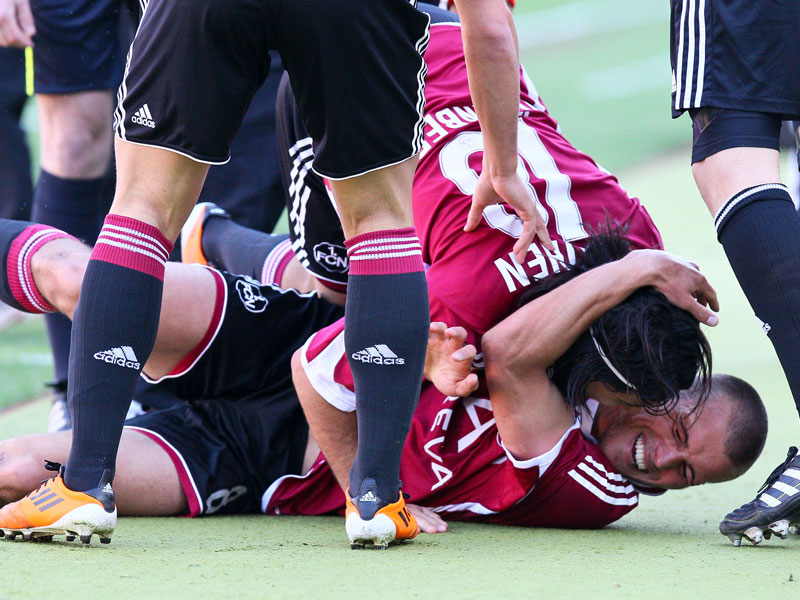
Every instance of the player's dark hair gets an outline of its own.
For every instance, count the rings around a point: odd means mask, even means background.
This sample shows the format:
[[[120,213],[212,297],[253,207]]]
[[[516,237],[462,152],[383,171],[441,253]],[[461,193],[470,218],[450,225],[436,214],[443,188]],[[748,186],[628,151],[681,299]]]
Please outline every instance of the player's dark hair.
[[[766,409],[757,391],[744,380],[730,375],[718,374],[713,376],[711,394],[714,398],[724,393],[732,404],[730,418],[724,443],[724,452],[735,468],[745,471],[758,459],[765,445],[768,431],[768,421]]]
[[[649,286],[637,290],[624,301],[605,313],[592,324],[591,329],[583,333],[551,367],[551,377],[572,407],[585,402],[587,385],[598,380],[614,391],[635,393],[647,412],[657,414],[665,412],[677,401],[681,389],[689,389],[697,378],[698,405],[706,398],[710,390],[711,350],[697,320],[689,313],[671,304],[664,295]],[[521,297],[520,305],[528,303],[587,271],[622,258],[631,251],[621,227],[608,222],[602,231],[593,234],[573,265],[563,265],[562,270],[539,281]],[[612,365],[635,389],[628,388],[603,360],[592,338],[591,332]]]

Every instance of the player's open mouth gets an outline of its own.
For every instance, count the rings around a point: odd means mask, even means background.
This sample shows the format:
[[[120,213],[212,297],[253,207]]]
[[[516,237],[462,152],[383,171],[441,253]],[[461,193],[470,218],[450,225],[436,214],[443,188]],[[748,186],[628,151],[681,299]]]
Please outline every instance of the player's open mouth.
[[[636,438],[633,445],[631,453],[632,465],[639,470],[643,472],[647,472],[645,461],[645,448],[644,437],[641,432]]]

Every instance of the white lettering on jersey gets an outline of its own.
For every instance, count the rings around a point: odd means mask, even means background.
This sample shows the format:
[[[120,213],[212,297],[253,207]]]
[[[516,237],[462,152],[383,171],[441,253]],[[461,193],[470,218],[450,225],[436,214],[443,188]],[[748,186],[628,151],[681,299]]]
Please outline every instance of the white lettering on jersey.
[[[566,249],[566,260],[558,244],[553,252],[541,246],[536,242],[530,245],[528,256],[532,257],[526,262],[527,272],[519,262],[514,254],[510,252],[507,258],[498,258],[494,263],[510,293],[514,293],[520,288],[528,287],[534,281],[560,271],[565,263],[571,264],[575,262],[576,256],[575,247],[569,242],[563,242]]]
[[[453,472],[443,464],[443,460],[440,454],[435,451],[436,447],[442,445],[446,438],[444,434],[447,430],[450,424],[453,409],[446,408],[439,411],[435,417],[430,432],[439,432],[443,434],[429,440],[424,446],[424,451],[431,459],[430,466],[437,481],[431,486],[431,490],[435,490],[452,478]],[[483,409],[491,415],[492,406],[490,400],[478,398],[465,398],[449,397],[444,400],[445,403],[460,400],[465,408],[466,414],[474,428],[458,439],[457,452],[461,453],[478,439],[483,433],[494,425],[495,421],[494,416],[482,423],[477,409]]]

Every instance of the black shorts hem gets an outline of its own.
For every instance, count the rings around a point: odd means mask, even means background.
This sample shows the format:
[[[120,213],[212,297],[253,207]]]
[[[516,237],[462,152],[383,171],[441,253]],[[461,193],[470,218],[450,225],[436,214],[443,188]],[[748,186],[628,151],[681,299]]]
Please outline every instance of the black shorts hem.
[[[158,148],[176,153],[197,162],[214,166],[227,164],[231,158],[230,153],[223,161],[217,158],[205,157],[196,154],[174,145],[146,140],[139,138],[128,136],[122,137],[118,132],[114,134],[120,140],[141,146]]]
[[[118,82],[109,84],[104,83],[100,84],[93,83],[84,85],[39,85],[34,82],[33,90],[35,94],[44,94],[61,95],[72,94],[95,91],[108,91],[113,94],[118,86]]]
[[[330,180],[344,180],[361,176],[379,170],[400,164],[417,156],[419,152],[409,155],[404,158],[396,159],[398,158],[387,159],[373,164],[369,166],[357,169],[344,174],[339,174],[324,170],[318,169],[315,163],[312,163],[312,170],[319,175]]]

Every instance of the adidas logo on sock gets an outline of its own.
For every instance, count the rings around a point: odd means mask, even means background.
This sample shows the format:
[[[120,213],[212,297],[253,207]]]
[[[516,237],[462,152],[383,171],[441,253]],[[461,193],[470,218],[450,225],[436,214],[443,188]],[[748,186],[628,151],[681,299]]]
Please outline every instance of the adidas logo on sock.
[[[366,364],[393,365],[404,365],[404,358],[398,357],[386,344],[379,344],[377,345],[368,347],[361,351],[352,354],[353,359]]]
[[[371,490],[362,495],[359,499],[359,502],[376,502],[379,500]]]
[[[133,116],[131,119],[132,122],[138,124],[151,128],[155,128],[155,124],[154,122],[147,103],[145,103]]]
[[[140,370],[140,364],[133,350],[130,346],[123,346],[114,348],[104,351],[96,353],[92,356],[96,359],[106,363],[133,369]]]
[[[103,487],[101,491],[104,493],[113,493],[113,490],[110,484],[111,483],[106,483],[104,487]]]

